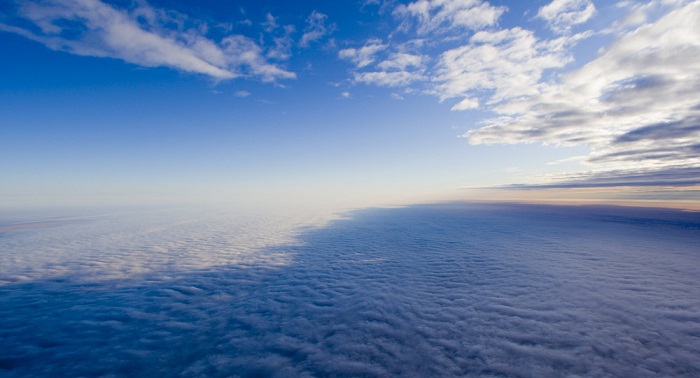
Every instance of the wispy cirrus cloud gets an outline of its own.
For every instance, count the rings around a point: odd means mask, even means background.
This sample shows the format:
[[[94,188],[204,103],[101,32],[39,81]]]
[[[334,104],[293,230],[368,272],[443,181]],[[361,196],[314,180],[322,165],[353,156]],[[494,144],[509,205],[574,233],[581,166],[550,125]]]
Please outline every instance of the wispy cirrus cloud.
[[[478,0],[419,0],[406,5],[400,4],[394,9],[394,14],[404,19],[402,28],[406,29],[415,26],[418,34],[450,32],[456,29],[478,30],[495,24],[500,16],[506,11],[506,7],[493,6],[486,2]]]
[[[591,0],[555,0],[550,3],[540,8],[538,12],[537,16],[547,21],[552,29],[558,32],[564,32],[569,31],[572,26],[584,23],[592,17],[595,12],[595,6]]]
[[[493,31],[481,31],[474,34],[466,44],[444,51],[440,56],[433,73],[434,87],[430,90],[442,100],[461,98],[470,101],[479,97],[488,105],[495,104],[505,100],[536,94],[540,91],[542,75],[545,70],[563,67],[572,60],[566,48],[575,38],[548,40],[539,40],[532,31],[516,27],[516,28]]]
[[[348,48],[340,50],[338,54],[339,58],[351,61],[355,67],[353,71],[353,82],[388,87],[404,87],[425,80],[424,73],[427,67],[428,57],[416,51],[416,47],[409,43],[397,46],[384,43],[378,39],[371,39],[366,42],[364,46],[356,48]]]
[[[364,46],[357,48],[349,48],[340,50],[338,54],[339,58],[349,60],[359,68],[362,68],[374,62],[376,58],[376,54],[381,51],[386,49],[387,46],[380,41],[382,40],[369,40]]]
[[[422,78],[420,74],[415,72],[399,71],[376,71],[372,72],[359,72],[354,74],[354,82],[363,83],[389,87],[395,87],[406,86],[414,82],[421,80]]]
[[[296,31],[296,27],[292,24],[282,25],[278,23],[278,17],[273,16],[271,13],[267,13],[265,22],[261,23],[263,30],[267,35],[264,36],[272,40],[267,49],[266,58],[281,61],[285,61],[291,58],[294,41],[293,35]]]
[[[268,60],[264,54],[264,49],[253,40],[243,35],[229,35],[217,40],[207,37],[208,27],[205,23],[175,12],[152,7],[142,1],[127,9],[118,8],[97,0],[50,0],[19,2],[14,10],[15,14],[5,16],[0,24],[0,30],[18,34],[41,43],[52,49],[87,56],[116,58],[145,67],[168,67],[181,71],[206,75],[218,80],[242,77],[251,77],[267,81],[295,78],[295,74]]]
[[[320,40],[335,31],[336,27],[335,23],[329,23],[327,15],[317,11],[313,11],[308,17],[306,21],[306,26],[303,34],[299,42],[300,47],[307,47],[312,43]]]
[[[691,187],[700,186],[700,167],[665,167],[665,169],[622,169],[558,174],[540,177],[538,182],[534,182],[527,184],[516,184],[498,187],[502,189],[541,189],[594,188],[617,187],[672,187],[676,186]]]

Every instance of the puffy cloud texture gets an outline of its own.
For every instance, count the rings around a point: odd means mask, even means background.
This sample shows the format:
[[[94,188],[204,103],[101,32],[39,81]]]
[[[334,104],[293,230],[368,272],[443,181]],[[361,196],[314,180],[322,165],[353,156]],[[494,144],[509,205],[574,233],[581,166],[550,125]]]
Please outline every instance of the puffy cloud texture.
[[[153,376],[365,376],[370,377],[485,376],[535,377],[548,376],[697,377],[700,373],[700,300],[697,296],[700,234],[700,219],[696,213],[628,208],[448,204],[358,211],[322,227],[308,228],[294,235],[308,218],[261,215],[184,216],[169,212],[141,212],[112,217],[74,219],[17,228],[0,227],[0,315],[4,321],[0,336],[0,372],[6,377],[126,375]]]

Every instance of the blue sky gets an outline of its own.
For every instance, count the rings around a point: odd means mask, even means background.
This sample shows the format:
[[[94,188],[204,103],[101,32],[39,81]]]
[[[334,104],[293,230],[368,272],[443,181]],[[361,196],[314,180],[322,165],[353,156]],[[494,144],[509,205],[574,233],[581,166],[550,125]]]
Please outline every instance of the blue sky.
[[[563,0],[526,2],[463,0],[306,2],[134,1],[0,1],[0,45],[5,52],[0,60],[0,141],[0,205],[85,204],[220,201],[268,203],[272,201],[341,201],[354,205],[471,198],[470,188],[492,187],[541,189],[550,197],[554,188],[595,197],[596,190],[631,198],[696,200],[700,174],[700,27],[700,1],[673,0],[601,2],[586,0]],[[523,196],[520,189],[499,192],[503,197]]]

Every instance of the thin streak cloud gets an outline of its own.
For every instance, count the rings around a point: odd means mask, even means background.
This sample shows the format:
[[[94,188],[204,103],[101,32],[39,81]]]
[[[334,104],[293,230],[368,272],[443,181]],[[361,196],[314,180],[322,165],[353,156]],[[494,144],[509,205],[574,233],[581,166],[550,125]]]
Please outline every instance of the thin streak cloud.
[[[230,79],[247,76],[269,81],[295,78],[295,74],[267,60],[263,54],[263,48],[250,38],[240,35],[229,35],[217,41],[207,37],[207,25],[178,13],[152,7],[142,1],[130,9],[119,9],[98,0],[73,0],[59,1],[52,0],[41,2],[31,1],[19,3],[13,16],[3,18],[4,22],[0,23],[0,30],[15,33],[43,44],[51,49],[86,56],[115,58],[144,67],[167,67],[186,72],[206,75],[217,80]]]
[[[635,170],[627,169],[574,173],[551,175],[545,178],[541,183],[527,184],[516,184],[499,187],[501,189],[523,189],[586,188],[627,187],[691,187],[700,185],[700,168],[694,167],[666,167],[662,169],[639,169]]]

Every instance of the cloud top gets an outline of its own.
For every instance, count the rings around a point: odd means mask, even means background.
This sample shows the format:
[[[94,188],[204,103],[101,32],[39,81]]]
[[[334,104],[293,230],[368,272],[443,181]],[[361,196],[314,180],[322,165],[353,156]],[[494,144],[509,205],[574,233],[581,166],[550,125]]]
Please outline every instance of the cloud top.
[[[161,211],[86,219],[45,227],[3,232],[0,243],[6,263],[0,264],[1,372],[8,377],[117,375],[207,377],[252,376],[281,377],[337,376],[394,377],[574,376],[695,377],[700,373],[700,338],[698,253],[700,217],[697,213],[630,208],[473,204],[452,203],[357,211],[325,226],[298,231],[310,214],[287,217],[233,211],[219,216]]]

